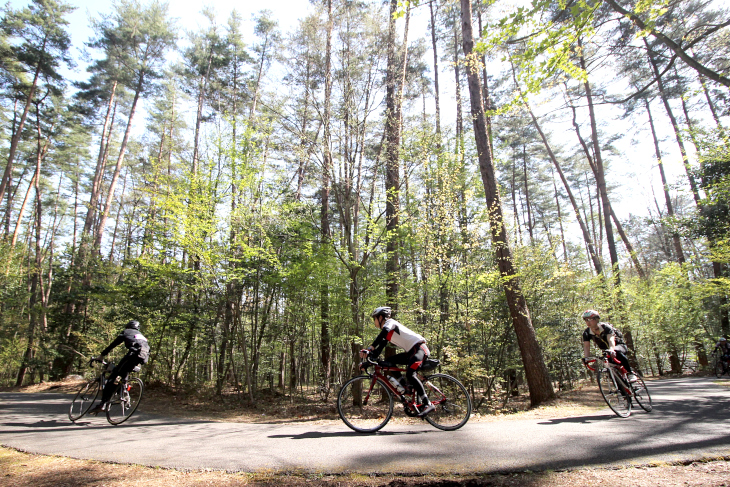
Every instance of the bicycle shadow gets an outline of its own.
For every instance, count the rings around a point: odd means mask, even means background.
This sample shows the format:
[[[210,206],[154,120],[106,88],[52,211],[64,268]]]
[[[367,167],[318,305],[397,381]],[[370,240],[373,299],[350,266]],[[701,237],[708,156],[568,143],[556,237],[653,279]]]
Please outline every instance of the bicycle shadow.
[[[581,424],[590,424],[594,422],[601,421],[607,421],[617,419],[623,419],[619,418],[612,413],[605,413],[607,414],[588,416],[570,417],[550,419],[536,423],[542,425],[553,425],[566,423]]]
[[[432,431],[381,431],[370,433],[360,433],[353,431],[323,432],[315,431],[308,432],[297,434],[287,434],[269,435],[268,438],[277,439],[319,439],[326,438],[349,437],[359,437],[375,435],[380,436],[403,436],[416,435],[428,433]]]

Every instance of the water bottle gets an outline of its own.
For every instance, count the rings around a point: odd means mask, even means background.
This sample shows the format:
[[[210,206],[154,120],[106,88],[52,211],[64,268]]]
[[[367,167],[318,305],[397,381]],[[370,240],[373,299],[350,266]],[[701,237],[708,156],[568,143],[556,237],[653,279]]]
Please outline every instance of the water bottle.
[[[405,390],[404,388],[396,378],[392,376],[388,376],[388,379],[390,382],[396,389],[400,394],[404,394]]]

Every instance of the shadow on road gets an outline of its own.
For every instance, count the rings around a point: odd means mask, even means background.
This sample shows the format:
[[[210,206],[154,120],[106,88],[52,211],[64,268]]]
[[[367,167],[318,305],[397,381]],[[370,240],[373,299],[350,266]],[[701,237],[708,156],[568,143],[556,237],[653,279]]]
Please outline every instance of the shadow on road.
[[[573,417],[550,419],[537,424],[544,425],[553,425],[566,423],[589,424],[598,421],[607,421],[617,419],[621,419],[616,416],[607,414],[602,415]]]
[[[268,438],[313,439],[341,437],[352,437],[376,435],[379,436],[393,436],[416,435],[428,433],[430,431],[402,431],[398,432],[390,431],[379,431],[375,433],[359,433],[352,431],[324,432],[313,431],[299,434],[273,435],[269,435]]]

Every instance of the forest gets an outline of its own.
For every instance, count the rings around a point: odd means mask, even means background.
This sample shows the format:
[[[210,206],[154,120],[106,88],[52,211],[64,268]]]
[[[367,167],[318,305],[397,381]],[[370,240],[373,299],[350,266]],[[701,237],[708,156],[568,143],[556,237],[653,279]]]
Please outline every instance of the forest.
[[[392,306],[396,319],[426,337],[432,356],[470,388],[476,407],[517,387],[537,406],[583,378],[581,312],[590,307],[623,332],[633,361],[646,376],[706,368],[719,336],[730,336],[728,316],[730,287],[730,15],[725,4],[710,0],[489,0],[314,0],[296,28],[284,32],[270,10],[256,12],[253,32],[238,11],[202,10],[198,30],[179,29],[170,5],[156,0],[115,0],[109,13],[90,20],[93,35],[82,47],[71,44],[73,0],[29,0],[26,6],[3,6],[0,27],[0,387],[21,386],[80,374],[131,318],[140,321],[152,353],[141,374],[146,383],[183,390],[235,395],[250,403],[265,393],[333,400],[340,385],[357,372],[358,352],[377,335],[370,314],[376,306]]]

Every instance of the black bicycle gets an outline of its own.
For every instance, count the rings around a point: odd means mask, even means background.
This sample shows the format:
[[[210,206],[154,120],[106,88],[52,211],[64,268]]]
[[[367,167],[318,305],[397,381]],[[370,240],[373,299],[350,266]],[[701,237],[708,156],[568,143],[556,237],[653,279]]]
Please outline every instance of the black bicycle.
[[[730,367],[728,364],[728,360],[725,355],[719,353],[716,357],[715,362],[714,371],[717,378],[719,378],[724,374],[730,375]],[[715,355],[715,352],[712,353]]]
[[[119,383],[115,390],[106,413],[107,421],[115,426],[127,420],[136,410],[143,395],[144,387],[142,380],[136,377],[119,378]],[[68,415],[72,422],[78,421],[89,411],[96,402],[100,395],[115,364],[111,362],[99,361],[102,367],[97,377],[82,385],[72,401]],[[137,365],[132,372],[139,372],[141,366]],[[89,362],[89,366],[93,367],[94,360]]]
[[[416,393],[403,387],[394,377],[384,373],[397,371],[405,374],[405,370],[384,361],[375,362],[368,356],[360,365],[367,375],[356,376],[342,386],[337,399],[337,410],[344,423],[355,431],[363,433],[376,432],[385,426],[392,416],[394,407],[394,397],[402,402],[404,413],[410,417],[418,417],[425,405],[420,404]],[[434,374],[422,376],[422,372],[430,371],[438,366],[439,360],[428,359],[420,368],[418,372],[421,381],[429,398],[436,409],[423,418],[436,428],[451,431],[462,427],[469,419],[471,412],[471,400],[466,388],[454,377],[444,374]],[[374,370],[371,374],[367,369],[374,366]]]

